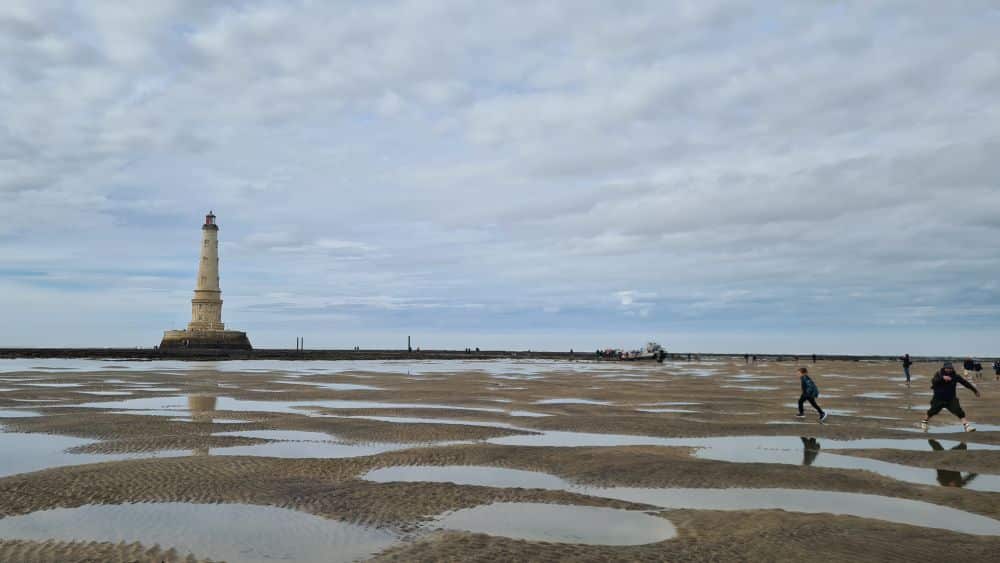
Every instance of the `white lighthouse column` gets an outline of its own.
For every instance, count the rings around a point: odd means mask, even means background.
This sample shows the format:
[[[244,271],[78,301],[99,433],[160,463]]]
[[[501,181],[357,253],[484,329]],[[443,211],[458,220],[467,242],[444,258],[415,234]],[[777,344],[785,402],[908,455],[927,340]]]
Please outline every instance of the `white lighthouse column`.
[[[221,331],[225,328],[221,318],[222,303],[219,279],[218,234],[219,227],[215,222],[215,215],[210,212],[206,217],[202,230],[203,234],[197,280],[192,301],[192,317],[187,330],[194,331]]]
[[[160,346],[164,350],[190,350],[197,354],[205,350],[228,351],[236,350],[245,351],[252,351],[252,346],[245,332],[240,331],[226,330],[222,320],[222,300],[219,279],[218,226],[215,221],[216,217],[211,211],[205,218],[205,222],[202,228],[202,239],[197,279],[193,297],[191,321],[186,330],[165,330]],[[188,352],[169,352],[183,354]]]

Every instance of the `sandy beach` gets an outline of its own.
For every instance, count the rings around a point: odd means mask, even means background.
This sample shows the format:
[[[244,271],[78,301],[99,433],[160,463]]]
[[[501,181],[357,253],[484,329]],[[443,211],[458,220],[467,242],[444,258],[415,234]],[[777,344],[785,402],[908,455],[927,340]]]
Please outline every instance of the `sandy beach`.
[[[982,399],[960,391],[961,402],[980,431],[966,434],[947,411],[934,418],[927,434],[916,427],[930,399],[929,379],[938,364],[917,363],[912,387],[905,386],[898,363],[831,361],[744,364],[742,360],[704,358],[697,362],[635,363],[533,360],[165,362],[128,362],[36,359],[0,361],[0,437],[5,453],[0,472],[0,561],[260,561],[281,557],[297,561],[658,561],[761,560],[801,561],[990,560],[1000,546],[1000,384],[985,380]],[[797,365],[806,365],[821,389],[820,404],[832,414],[822,425],[808,406],[806,419],[796,419]]]

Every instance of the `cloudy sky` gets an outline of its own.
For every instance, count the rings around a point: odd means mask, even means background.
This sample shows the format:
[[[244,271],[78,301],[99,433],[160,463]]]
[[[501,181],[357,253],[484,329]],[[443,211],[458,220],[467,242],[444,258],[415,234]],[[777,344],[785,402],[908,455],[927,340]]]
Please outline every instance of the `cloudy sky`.
[[[3,0],[0,14],[0,346],[149,346],[188,321],[204,213],[214,208],[220,225],[225,323],[248,332],[255,346],[291,346],[300,334],[310,347],[401,347],[410,333],[420,347],[628,348],[656,338],[672,350],[986,354],[1000,351],[1000,6],[995,2],[877,1],[436,1],[62,2]]]

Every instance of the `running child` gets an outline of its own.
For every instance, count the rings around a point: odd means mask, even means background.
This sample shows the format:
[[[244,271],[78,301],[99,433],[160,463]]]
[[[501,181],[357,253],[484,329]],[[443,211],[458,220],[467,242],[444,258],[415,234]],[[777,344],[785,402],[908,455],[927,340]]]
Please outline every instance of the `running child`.
[[[942,368],[933,376],[932,381],[933,396],[925,418],[920,422],[921,430],[927,431],[929,419],[945,408],[960,419],[966,432],[972,432],[976,429],[967,421],[965,412],[962,408],[958,399],[956,386],[960,383],[967,388],[973,391],[976,396],[980,397],[980,392],[976,386],[957,374],[951,362],[944,362]]]
[[[813,380],[809,377],[807,367],[801,367],[797,370],[800,377],[801,387],[801,395],[798,401],[798,412],[796,416],[799,418],[804,418],[804,402],[808,401],[813,408],[818,412],[819,418],[819,422],[823,422],[828,418],[828,414],[817,404],[816,399],[819,395],[819,391],[818,387]]]

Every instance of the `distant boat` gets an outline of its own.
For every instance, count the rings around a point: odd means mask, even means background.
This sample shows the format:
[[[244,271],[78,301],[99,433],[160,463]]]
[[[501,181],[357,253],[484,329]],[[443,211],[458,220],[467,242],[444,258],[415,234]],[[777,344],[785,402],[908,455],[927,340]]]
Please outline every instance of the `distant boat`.
[[[629,351],[610,349],[597,351],[597,355],[599,359],[625,361],[655,361],[661,363],[666,359],[667,352],[661,345],[655,342],[648,342],[644,349]]]

